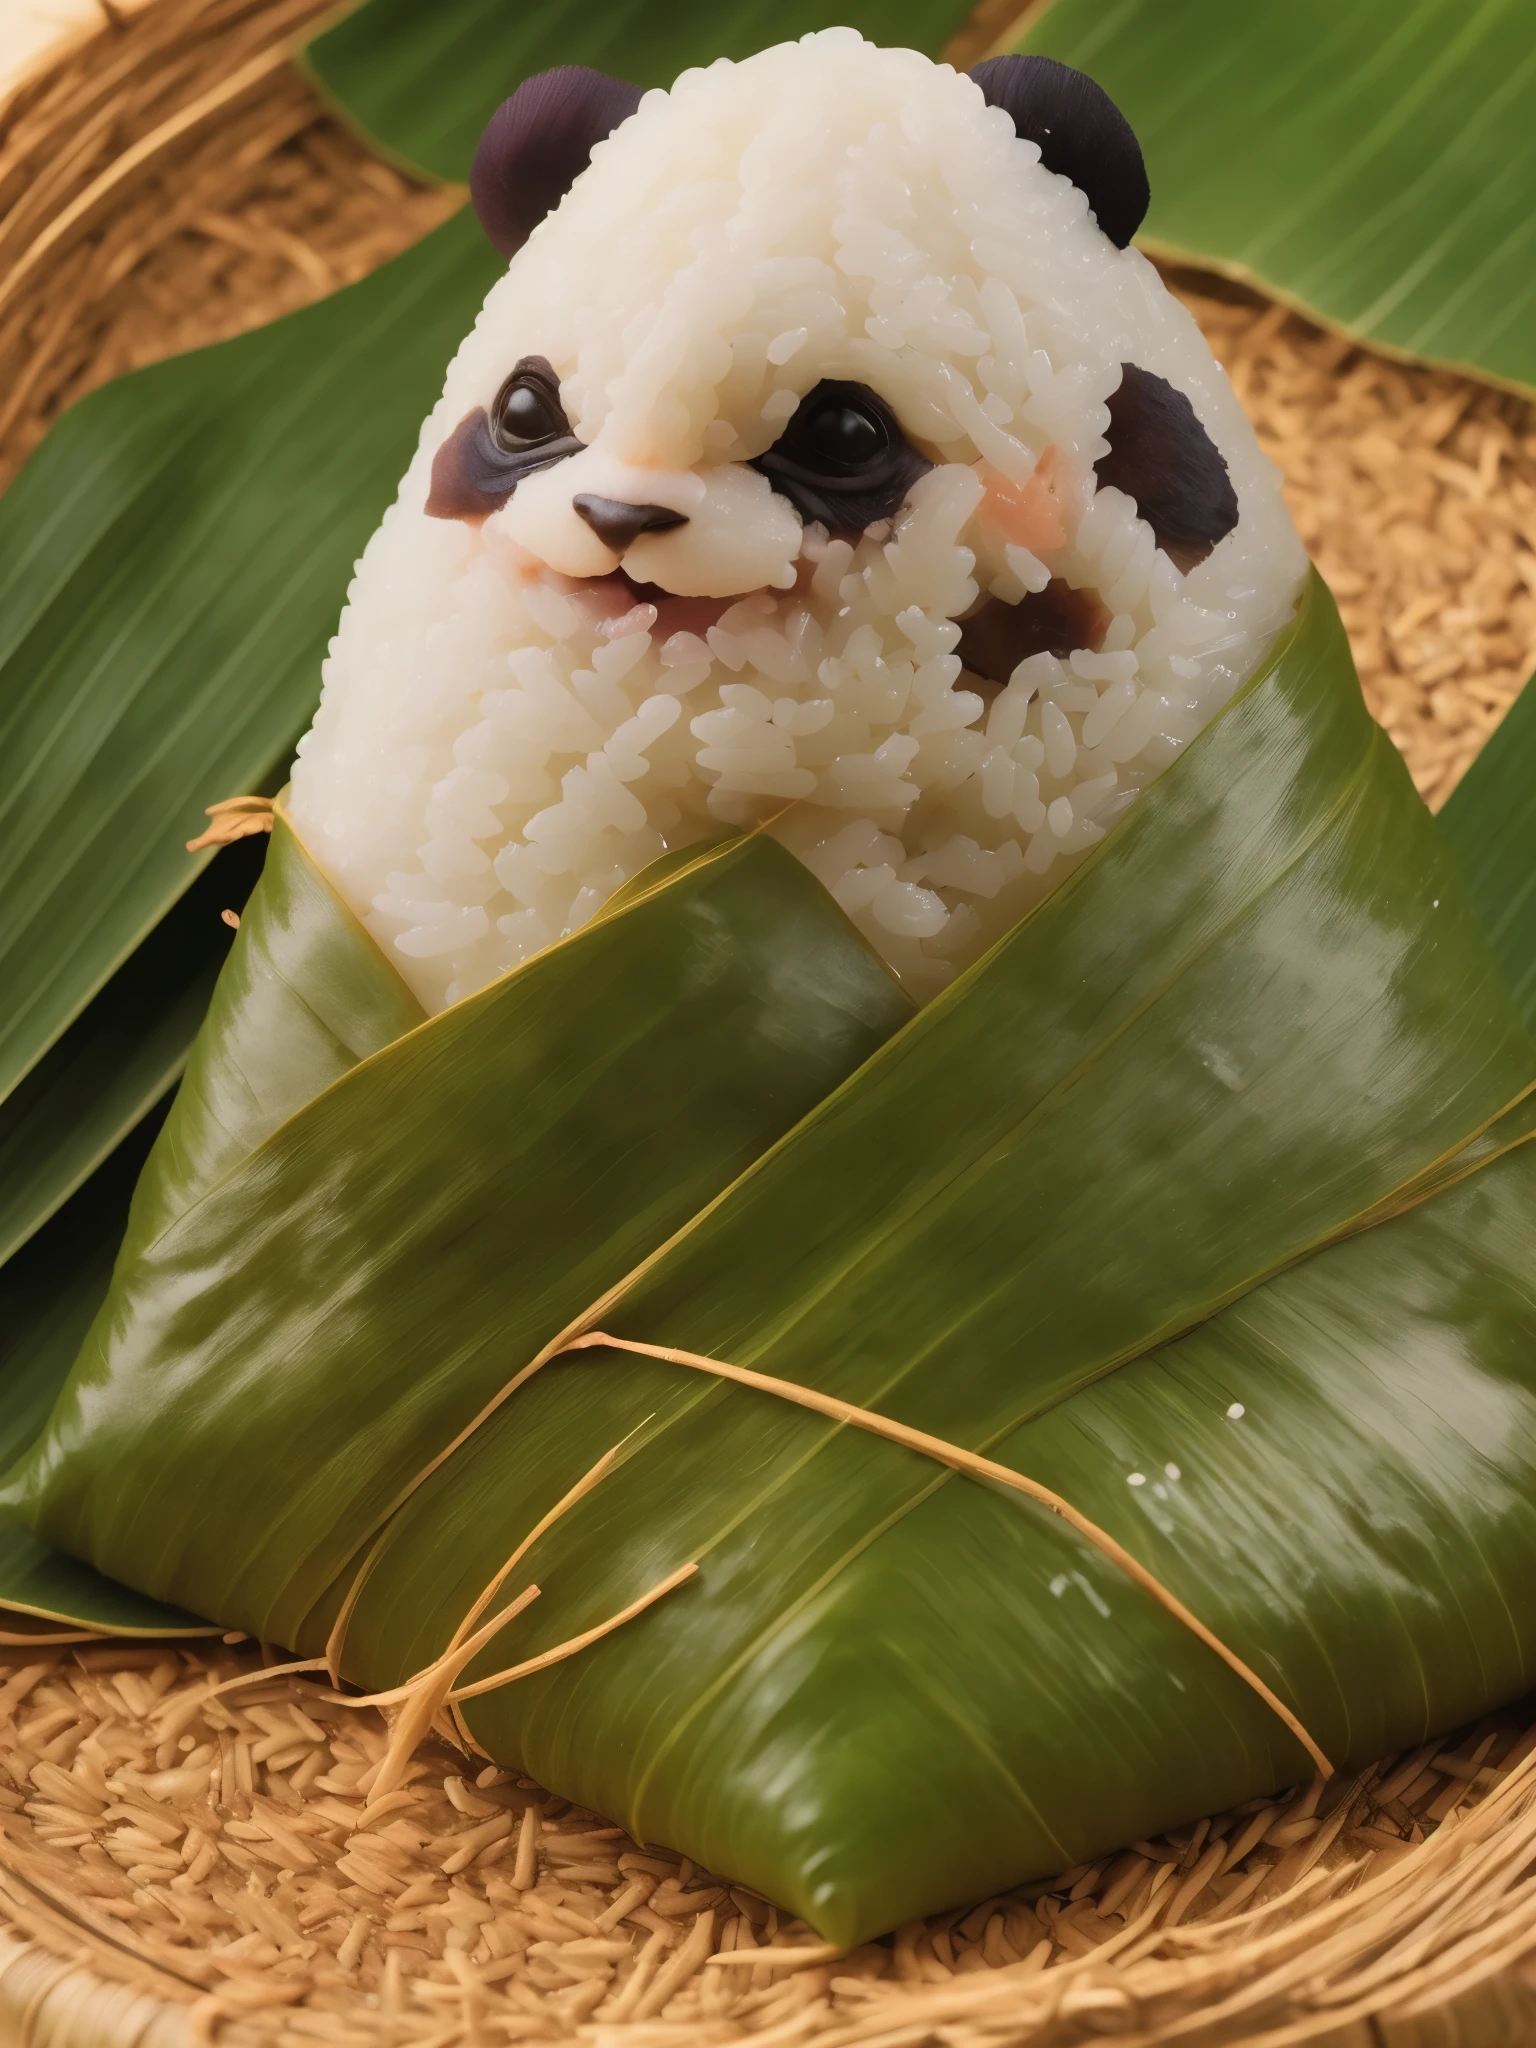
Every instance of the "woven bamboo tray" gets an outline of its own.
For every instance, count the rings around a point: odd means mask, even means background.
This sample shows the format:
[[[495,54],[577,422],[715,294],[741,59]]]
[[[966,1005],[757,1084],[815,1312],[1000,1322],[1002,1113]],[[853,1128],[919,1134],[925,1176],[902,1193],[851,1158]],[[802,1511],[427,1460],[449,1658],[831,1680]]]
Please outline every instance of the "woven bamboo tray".
[[[223,1693],[213,1686],[277,1662],[256,1646],[49,1645],[36,1640],[0,1650],[0,2040],[73,2048],[330,2041],[364,2047],[584,2038],[622,2048],[735,2041],[877,2048],[989,2044],[1325,2042],[1344,2048],[1510,2048],[1536,2041],[1536,1699],[1346,1781],[1304,1786],[838,1956],[756,1896],[438,1743],[423,1748],[403,1789],[370,1805],[367,1778],[387,1739],[383,1719],[280,1673]],[[125,18],[103,3],[104,25],[57,54],[0,113],[0,482],[75,396],[123,370],[260,323],[359,277],[446,217],[463,195],[414,185],[332,120],[285,58],[327,9],[319,0],[154,0]],[[1536,662],[1536,426],[1524,403],[1463,380],[1383,362],[1218,279],[1175,275],[1283,472],[1296,521],[1340,600],[1369,698],[1432,803],[1442,801]],[[952,54],[974,62],[1013,9],[989,0]]]

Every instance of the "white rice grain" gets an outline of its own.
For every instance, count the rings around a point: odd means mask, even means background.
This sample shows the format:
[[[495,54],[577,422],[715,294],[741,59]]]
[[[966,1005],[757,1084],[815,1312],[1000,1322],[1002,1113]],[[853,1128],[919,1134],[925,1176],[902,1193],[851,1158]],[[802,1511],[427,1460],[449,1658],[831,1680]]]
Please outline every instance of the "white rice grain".
[[[1192,320],[1135,250],[1117,251],[1091,220],[1083,194],[1049,171],[970,81],[909,51],[877,49],[840,28],[685,76],[644,100],[498,282],[454,363],[399,495],[362,557],[324,672],[324,701],[293,773],[291,815],[342,892],[430,1010],[468,994],[586,922],[623,882],[667,849],[767,818],[920,999],[931,995],[1020,918],[1231,696],[1293,610],[1305,563],[1272,469]],[[424,514],[432,457],[467,411],[487,403],[521,356],[551,361],[584,453],[542,474],[550,502],[639,460],[689,518],[675,539],[731,598],[697,604],[554,571],[530,543],[530,484],[480,527]],[[770,562],[785,506],[744,463],[768,449],[804,394],[825,376],[869,382],[933,463],[895,519],[853,539],[811,523]],[[1241,517],[1205,562],[1181,575],[1125,493],[1094,484],[1112,394],[1130,360],[1184,391],[1229,466]],[[989,592],[1015,603],[1055,577],[1096,592],[1113,617],[1100,651],[1025,659],[1000,689],[961,670],[956,621]],[[1026,486],[1051,448],[1063,544],[1024,546],[991,523],[986,477]],[[732,560],[760,565],[732,585]]]

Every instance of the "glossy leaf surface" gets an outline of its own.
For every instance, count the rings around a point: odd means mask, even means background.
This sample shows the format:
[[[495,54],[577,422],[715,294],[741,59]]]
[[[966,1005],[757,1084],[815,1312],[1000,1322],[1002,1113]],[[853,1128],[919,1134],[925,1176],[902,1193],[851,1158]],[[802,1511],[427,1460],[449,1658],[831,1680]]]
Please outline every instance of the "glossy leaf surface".
[[[1150,177],[1153,203],[1140,239],[1156,250],[1232,273],[1376,345],[1528,389],[1536,387],[1536,127],[1536,44],[1527,0],[1421,0],[1406,8],[1390,0],[1250,0],[1238,16],[1225,0],[1054,0],[1020,45],[1086,70],[1109,91],[1139,134]]]
[[[310,1608],[430,1452],[451,1437],[505,1376],[505,1359],[537,1348],[593,1296],[658,1246],[911,1015],[910,1002],[816,881],[773,841],[748,837],[705,853],[667,881],[352,1069],[270,1135],[240,1171],[207,1173],[203,1147],[164,1145],[145,1180],[118,1280],[20,1493],[49,1500],[39,1532],[140,1586],[208,1613],[246,1612],[264,1639],[293,1640]],[[310,927],[303,986],[336,982],[336,927],[321,898],[288,890],[286,868],[303,856],[289,839],[275,873]],[[220,1000],[196,1078],[209,1100],[224,1088],[242,1024]],[[225,974],[237,993],[247,973],[238,947]]]
[[[1529,1028],[1536,1029],[1536,687],[1528,684],[1449,798],[1439,816],[1439,826],[1457,854],[1471,896]]]
[[[0,1272],[0,1458],[7,1464],[24,1453],[42,1429],[108,1287],[131,1195],[162,1116],[157,1109]],[[149,1599],[57,1551],[14,1522],[0,1521],[0,1635],[15,1633],[27,1616],[121,1634],[207,1633],[207,1625],[178,1609]]]
[[[0,1107],[0,1265],[29,1238],[137,1125],[180,1076],[234,937],[219,913],[241,909],[260,870],[262,843],[246,839],[229,848],[207,869]]]
[[[881,44],[913,46],[935,55],[971,14],[971,0],[845,0],[840,8],[821,0],[673,0],[637,0],[596,8],[559,4],[536,9],[509,7],[499,0],[369,0],[307,47],[304,62],[318,85],[385,152],[443,179],[467,180],[476,143],[491,114],[525,77],[557,65],[582,64],[645,87],[670,85],[680,71],[724,57],[735,58],[831,25],[848,24]]]
[[[279,811],[263,872],[208,1007],[207,1017],[134,1204],[125,1257],[153,1242],[208,1188],[236,1168],[274,1129],[370,1054],[380,1051],[425,1020],[423,1009],[363,928],[322,877]]]
[[[472,1673],[502,1668],[602,1619],[685,1560],[700,1559],[698,1579],[581,1657],[465,1707],[475,1737],[624,1823],[762,1888],[841,1942],[1054,1871],[1310,1774],[1309,1763],[1254,1692],[1105,1558],[1046,1511],[763,1396],[631,1355],[586,1353],[547,1367],[402,1515],[348,1636],[359,1669],[398,1672],[437,1648],[521,1536],[605,1446],[644,1424],[627,1463],[528,1559],[544,1596]],[[1536,1161],[1529,1146],[1416,1211],[1303,1261],[1177,1343],[1120,1368],[994,1447],[993,1455],[1054,1487],[1122,1541],[1290,1698],[1342,1768],[1406,1747],[1528,1689],[1536,1675],[1536,1515],[1536,1310],[1530,1276]],[[660,1493],[679,1504],[663,1526],[646,1508]]]
[[[38,1530],[149,1590],[313,1652],[389,1506],[486,1400],[567,1328],[586,1327],[735,1360],[883,1411],[1044,1477],[1156,1569],[1344,1762],[1404,1744],[1528,1683],[1529,1634],[1532,1315],[1521,1257],[1536,1211],[1529,1150],[1518,1150],[1397,1220],[1307,1256],[1473,1152],[1536,1076],[1536,1059],[1435,829],[1359,699],[1336,615],[1319,585],[1274,662],[1139,801],[1073,879],[905,1029],[890,984],[805,873],[765,841],[708,851],[613,915],[342,1075],[128,1261],[44,1440],[5,1493]],[[681,1367],[600,1350],[546,1364],[404,1501],[389,1523],[346,1639],[349,1671],[390,1683],[428,1660],[528,1528],[615,1442],[620,1466],[529,1558],[544,1596],[482,1671],[588,1629],[692,1559],[699,1577],[586,1654],[470,1707],[480,1741],[635,1828],[759,1886],[847,1941],[1298,1777],[1301,1745],[1242,1678],[1062,1522],[907,1451]],[[1325,1511],[1339,1472],[1315,1440],[1373,1401],[1389,1412],[1346,1547]],[[1448,1444],[1481,1413],[1489,1473],[1477,1503]],[[807,1030],[834,990],[833,958],[862,994]],[[1270,1494],[1264,1542],[1245,1503],[1261,1477]],[[1256,1424],[1227,1456],[1234,1400]],[[1433,1453],[1409,1478],[1413,1439],[1440,1430]]]

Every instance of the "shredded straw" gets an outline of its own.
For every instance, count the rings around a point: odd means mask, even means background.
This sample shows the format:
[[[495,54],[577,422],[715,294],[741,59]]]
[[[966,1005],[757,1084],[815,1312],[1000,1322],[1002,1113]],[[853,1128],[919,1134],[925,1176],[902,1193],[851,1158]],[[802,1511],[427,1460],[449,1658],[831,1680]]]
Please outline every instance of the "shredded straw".
[[[257,1646],[113,1646],[8,1650],[0,1659],[0,1921],[0,2013],[12,2027],[30,2002],[41,2038],[83,2041],[87,2018],[116,2038],[136,1998],[185,2013],[202,2039],[355,2044],[593,2038],[642,2027],[647,2048],[746,2038],[855,2048],[941,2037],[952,2048],[1034,2039],[1173,2041],[1195,2020],[1246,2042],[1319,2039],[1351,2018],[1411,2012],[1504,1968],[1536,1943],[1529,1871],[1536,1866],[1536,1731],[1530,1711],[1501,1714],[1353,1777],[1320,1779],[841,1953],[765,1900],[550,1795],[516,1772],[472,1765],[429,1733],[388,1793],[378,1789],[400,1713],[341,1695],[324,1678],[263,1667]]]
[[[231,844],[243,838],[272,832],[276,807],[273,799],[260,796],[235,796],[207,806],[204,813],[213,821],[201,834],[186,842],[186,851],[193,852]]]

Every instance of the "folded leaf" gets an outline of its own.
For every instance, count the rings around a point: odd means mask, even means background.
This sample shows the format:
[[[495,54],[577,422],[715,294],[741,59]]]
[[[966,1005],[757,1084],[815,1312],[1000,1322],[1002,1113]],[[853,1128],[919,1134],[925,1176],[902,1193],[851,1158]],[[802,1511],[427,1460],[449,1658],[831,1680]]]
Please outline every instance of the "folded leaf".
[[[353,1067],[423,1022],[425,1012],[357,920],[317,871],[280,812],[275,819],[268,859],[218,983],[188,1069],[157,1144],[155,1165],[136,1195],[124,1256],[154,1242],[196,1198],[237,1166],[279,1125]]]
[[[181,1103],[149,1165],[117,1276],[44,1443],[13,1496],[51,1500],[38,1532],[139,1586],[223,1619],[238,1608],[265,1639],[293,1640],[307,1612],[434,1447],[452,1437],[505,1375],[507,1358],[538,1348],[594,1295],[655,1249],[912,1014],[908,999],[816,881],[772,840],[748,837],[697,853],[671,878],[350,1070],[272,1132],[237,1171],[202,1142],[207,1102],[228,1096],[247,1033],[238,995],[253,984],[252,954],[284,934],[294,981],[357,1044],[362,1014],[381,1015],[379,983],[358,972],[357,932],[290,835],[276,834],[272,909],[253,899]],[[299,1043],[296,1070],[315,1076],[313,1045]]]
[[[0,1272],[0,1460],[7,1464],[23,1454],[41,1431],[109,1285],[115,1252],[123,1232],[131,1194],[162,1118],[153,1111],[97,1172]],[[206,1634],[214,1631],[196,1616],[147,1598],[55,1550],[15,1523],[0,1522],[0,1638],[65,1628],[124,1635]]]
[[[736,841],[684,861],[614,913],[342,1074],[211,1181],[188,1176],[158,1237],[138,1231],[42,1441],[5,1482],[5,1505],[42,1535],[144,1589],[313,1653],[353,1593],[344,1669],[367,1684],[396,1682],[435,1657],[519,1541],[607,1448],[623,1447],[610,1476],[538,1542],[526,1565],[543,1596],[466,1674],[471,1683],[601,1625],[694,1561],[694,1579],[579,1655],[464,1703],[476,1739],[559,1789],[764,1890],[846,1941],[1294,1779],[1311,1767],[1296,1726],[1340,1764],[1411,1742],[1529,1683],[1536,1317],[1522,1263],[1536,1209],[1536,1155],[1522,1147],[1536,1060],[1447,850],[1357,693],[1338,617],[1318,584],[1270,662],[1044,906],[916,1018],[814,882],[769,841]],[[1079,1527],[927,1456],[710,1373],[713,1357],[939,1436],[1043,1482],[1089,1519]],[[243,1007],[227,1002],[210,1045],[235,1043]],[[636,1342],[702,1358],[704,1370],[624,1350]],[[1168,1592],[1162,1600],[1116,1562],[1116,1542]],[[614,1345],[560,1356],[580,1331],[608,1333]],[[301,850],[279,838],[273,889]]]
[[[772,1400],[630,1355],[587,1353],[548,1367],[410,1503],[365,1589],[346,1640],[358,1675],[397,1676],[436,1650],[519,1538],[599,1449],[645,1424],[623,1467],[534,1551],[526,1570],[545,1595],[466,1675],[470,1680],[534,1654],[599,1620],[684,1559],[700,1559],[698,1579],[578,1658],[464,1705],[475,1739],[626,1825],[764,1890],[841,1943],[1053,1871],[1310,1775],[1311,1764],[1254,1692],[1093,1547],[1044,1510]],[[1411,1214],[1315,1256],[1173,1345],[1127,1365],[992,1449],[1096,1517],[1286,1694],[1339,1768],[1360,1767],[1519,1695],[1536,1679],[1536,1515],[1536,1311],[1529,1274],[1536,1159],[1528,1148]],[[665,1523],[647,1506],[662,1495],[678,1504]]]

